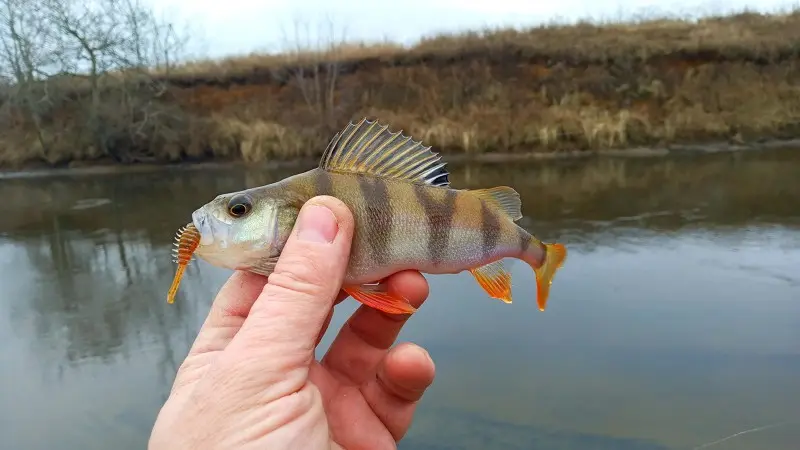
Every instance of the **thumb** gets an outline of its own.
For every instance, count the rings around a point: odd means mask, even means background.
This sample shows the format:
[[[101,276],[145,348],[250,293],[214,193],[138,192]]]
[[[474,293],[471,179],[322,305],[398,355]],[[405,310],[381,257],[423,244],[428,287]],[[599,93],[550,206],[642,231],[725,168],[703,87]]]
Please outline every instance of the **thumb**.
[[[311,199],[302,207],[292,232],[267,283],[253,306],[245,322],[228,347],[231,353],[243,352],[242,356],[263,368],[279,373],[308,366],[313,359],[318,336],[340,290],[348,262],[354,225],[352,214],[344,203],[332,197],[320,196]]]

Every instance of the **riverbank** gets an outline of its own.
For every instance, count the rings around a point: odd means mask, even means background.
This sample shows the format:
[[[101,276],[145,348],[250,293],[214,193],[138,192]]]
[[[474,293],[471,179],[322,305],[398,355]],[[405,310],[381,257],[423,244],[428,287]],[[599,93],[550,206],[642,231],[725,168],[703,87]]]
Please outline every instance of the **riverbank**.
[[[109,77],[103,92],[92,101],[107,102],[90,119],[105,125],[101,138],[86,132],[88,94],[84,81],[71,79],[70,101],[41,116],[37,130],[21,116],[0,137],[0,166],[8,169],[143,164],[210,163],[315,161],[335,132],[350,120],[376,118],[425,141],[452,160],[459,157],[501,161],[617,153],[646,155],[684,150],[753,148],[800,137],[800,55],[800,11],[786,14],[741,14],[696,21],[654,20],[637,23],[537,27],[526,31],[504,30],[429,38],[410,48],[387,44],[371,46],[333,45],[323,51],[276,55],[255,55],[218,61],[192,62],[165,72],[151,72],[133,82],[118,74]],[[141,111],[116,107],[123,98]]]
[[[733,144],[727,143],[674,145],[661,148],[633,148],[591,151],[557,152],[546,153],[542,152],[517,153],[501,152],[470,154],[462,153],[452,153],[445,156],[448,164],[478,163],[489,164],[501,164],[515,162],[565,160],[598,157],[630,159],[687,157],[721,153],[764,151],[800,150],[800,139],[787,139],[785,140],[759,141],[749,144]],[[306,170],[318,164],[318,159],[305,157],[285,160],[280,159],[251,162],[241,160],[205,161],[185,161],[153,163],[121,164],[108,160],[80,161],[56,167],[40,162],[30,163],[22,167],[0,167],[0,179],[29,178],[57,176],[129,174],[163,171],[197,171],[257,168],[271,171],[285,169]]]

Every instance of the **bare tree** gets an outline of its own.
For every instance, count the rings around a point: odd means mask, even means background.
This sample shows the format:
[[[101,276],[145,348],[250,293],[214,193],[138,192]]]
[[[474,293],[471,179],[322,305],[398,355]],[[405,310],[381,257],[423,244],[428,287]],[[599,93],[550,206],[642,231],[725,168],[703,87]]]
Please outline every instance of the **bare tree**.
[[[188,42],[188,35],[179,33],[175,28],[174,24],[160,21],[153,12],[142,5],[140,0],[118,0],[121,4],[124,25],[122,33],[124,45],[119,46],[116,52],[119,64],[129,68],[135,68],[147,71],[155,70],[161,73],[168,73],[171,67],[176,63],[176,59],[182,54]]]
[[[73,0],[46,0],[48,17],[51,23],[64,38],[65,46],[62,63],[74,72],[88,70],[91,103],[88,109],[88,120],[86,124],[90,132],[100,141],[95,144],[104,149],[108,144],[104,141],[98,115],[100,107],[101,75],[113,70],[126,68],[118,56],[129,44],[126,40],[124,23],[126,11],[122,10],[122,4],[116,0],[97,0],[93,2],[77,2]]]
[[[152,138],[152,127],[164,117],[155,117],[166,109],[157,101],[167,89],[163,76],[153,77],[154,70],[164,75],[179,58],[188,38],[177,33],[173,24],[158,20],[154,12],[137,0],[0,0],[0,74],[9,79],[8,96],[3,113],[8,117],[19,114],[27,125],[35,128],[46,160],[49,140],[47,134],[49,116],[59,107],[69,103],[70,119],[77,122],[70,132],[84,135],[88,140],[80,140],[72,145],[83,142],[100,152],[114,156],[123,140],[130,147],[146,147]]]
[[[339,37],[331,19],[327,17],[323,25],[317,27],[316,36],[312,36],[308,24],[294,19],[294,38],[289,40],[285,29],[283,29],[283,44],[286,57],[286,65],[308,107],[317,118],[319,124],[331,129],[336,127],[336,115],[338,111],[336,99],[336,91],[346,40],[344,30]]]
[[[8,80],[5,115],[10,116],[18,113],[33,124],[43,155],[47,155],[47,141],[42,124],[44,115],[49,108],[50,98],[43,80],[50,76],[48,69],[52,71],[56,65],[58,50],[52,31],[48,28],[42,1],[35,0],[0,0],[0,69]]]

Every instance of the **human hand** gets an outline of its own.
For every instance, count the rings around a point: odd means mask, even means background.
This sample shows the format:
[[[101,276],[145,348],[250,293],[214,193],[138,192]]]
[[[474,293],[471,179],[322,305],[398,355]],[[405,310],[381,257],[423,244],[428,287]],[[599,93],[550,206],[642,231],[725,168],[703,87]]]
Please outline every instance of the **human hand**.
[[[331,197],[316,197],[303,206],[292,234],[268,283],[264,276],[236,271],[221,289],[185,361],[179,369],[169,397],[158,416],[149,443],[150,450],[209,449],[323,449],[370,450],[393,449],[410,427],[416,403],[434,379],[435,366],[425,350],[412,344],[402,344],[389,350],[408,316],[392,316],[362,305],[348,320],[321,361],[315,361],[314,352],[330,322],[334,305],[347,297],[340,289],[348,261],[354,225],[351,213],[343,203]],[[428,285],[421,273],[406,270],[387,279],[388,288],[408,299],[417,308],[428,296]]]

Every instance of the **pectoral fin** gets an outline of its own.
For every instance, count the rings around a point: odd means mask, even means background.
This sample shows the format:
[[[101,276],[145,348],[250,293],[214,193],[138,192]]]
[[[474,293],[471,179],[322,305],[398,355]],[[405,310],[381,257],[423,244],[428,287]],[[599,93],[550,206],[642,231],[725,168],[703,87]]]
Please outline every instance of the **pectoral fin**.
[[[403,298],[392,294],[385,290],[384,285],[363,285],[359,286],[344,286],[342,289],[359,302],[365,305],[389,314],[412,314],[417,310]]]
[[[512,303],[511,288],[511,275],[504,267],[502,260],[493,262],[470,270],[470,271],[482,288],[492,297],[500,300],[506,303]]]

